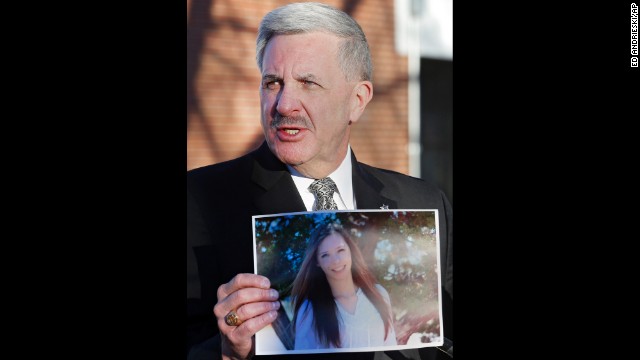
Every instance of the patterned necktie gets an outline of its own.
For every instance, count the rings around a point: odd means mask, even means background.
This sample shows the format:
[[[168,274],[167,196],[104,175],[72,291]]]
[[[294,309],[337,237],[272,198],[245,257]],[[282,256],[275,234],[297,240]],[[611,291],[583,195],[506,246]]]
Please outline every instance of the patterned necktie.
[[[328,177],[322,179],[316,180],[310,185],[308,189],[315,195],[316,199],[316,203],[315,210],[337,210],[338,208],[333,198],[334,193],[337,189],[336,185],[332,179]]]

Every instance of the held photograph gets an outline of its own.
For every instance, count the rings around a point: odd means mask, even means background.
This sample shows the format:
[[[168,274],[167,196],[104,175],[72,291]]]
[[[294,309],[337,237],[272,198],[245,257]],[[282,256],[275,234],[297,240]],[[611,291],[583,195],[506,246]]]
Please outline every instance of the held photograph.
[[[438,210],[358,210],[306,212],[253,216],[254,273],[270,278],[271,286],[280,293],[280,306],[276,321],[255,334],[255,355],[395,350],[443,345],[440,266],[438,216]]]

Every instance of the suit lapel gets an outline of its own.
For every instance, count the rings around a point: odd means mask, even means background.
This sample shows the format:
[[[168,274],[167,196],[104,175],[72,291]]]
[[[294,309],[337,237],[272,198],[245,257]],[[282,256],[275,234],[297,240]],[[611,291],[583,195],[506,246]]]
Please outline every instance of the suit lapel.
[[[278,160],[271,152],[265,141],[261,147],[252,153],[254,160],[252,175],[252,181],[256,186],[253,190],[254,203],[262,214],[271,214],[306,211],[306,208],[285,165]],[[352,167],[353,189],[356,200],[357,209],[380,209],[385,205],[390,209],[397,209],[397,202],[384,196],[384,184],[367,171],[365,167],[359,164],[352,149]]]
[[[397,202],[382,195],[384,191],[384,184],[367,171],[365,167],[358,163],[353,150],[352,151],[352,166],[353,188],[356,200],[356,205],[358,209],[383,209],[386,205],[388,209],[397,209]]]
[[[272,214],[294,212],[307,211],[304,203],[298,192],[296,187],[285,165],[278,160],[271,152],[265,141],[260,148],[253,153],[254,161],[252,173],[252,180],[256,186],[253,194],[254,202],[256,206],[262,214]]]

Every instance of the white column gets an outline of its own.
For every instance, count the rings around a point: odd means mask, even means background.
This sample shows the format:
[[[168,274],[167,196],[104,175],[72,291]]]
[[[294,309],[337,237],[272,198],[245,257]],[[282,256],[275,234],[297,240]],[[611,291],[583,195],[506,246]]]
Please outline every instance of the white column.
[[[420,63],[421,59],[420,40],[420,18],[422,10],[422,0],[407,0],[409,3],[408,9],[410,13],[408,19],[407,44],[408,66],[408,135],[409,175],[416,177],[421,177],[421,153],[422,151],[420,133]]]

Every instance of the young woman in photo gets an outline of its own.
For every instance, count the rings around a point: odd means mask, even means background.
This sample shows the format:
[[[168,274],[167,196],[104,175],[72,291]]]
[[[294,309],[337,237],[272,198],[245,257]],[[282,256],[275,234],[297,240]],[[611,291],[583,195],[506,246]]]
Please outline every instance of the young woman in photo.
[[[350,348],[397,345],[392,316],[389,294],[376,280],[365,262],[361,252],[346,230],[339,225],[332,224],[318,228],[312,235],[301,268],[294,281],[292,292],[294,312],[295,349]]]

